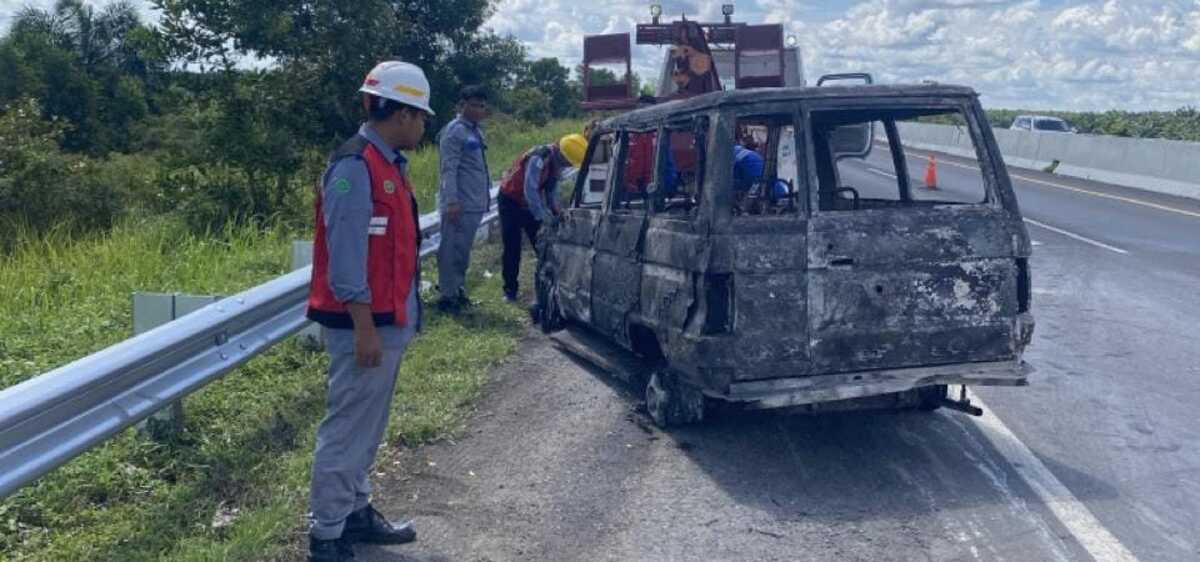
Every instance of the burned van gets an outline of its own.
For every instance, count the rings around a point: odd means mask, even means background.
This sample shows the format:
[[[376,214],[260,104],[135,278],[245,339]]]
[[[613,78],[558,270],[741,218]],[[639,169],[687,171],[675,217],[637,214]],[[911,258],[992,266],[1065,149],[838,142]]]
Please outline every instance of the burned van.
[[[1030,242],[1003,160],[975,92],[963,86],[866,86],[721,91],[641,109],[604,121],[596,127],[571,200],[558,227],[546,232],[538,258],[535,316],[545,330],[584,330],[634,352],[656,367],[644,377],[647,408],[660,426],[701,420],[706,400],[737,402],[751,408],[795,407],[811,411],[871,406],[975,410],[969,403],[948,397],[948,385],[1024,385],[1030,369],[1021,358],[1035,326],[1030,311]],[[905,143],[905,132],[921,122],[956,124],[955,134],[973,140],[974,152],[940,158]]]

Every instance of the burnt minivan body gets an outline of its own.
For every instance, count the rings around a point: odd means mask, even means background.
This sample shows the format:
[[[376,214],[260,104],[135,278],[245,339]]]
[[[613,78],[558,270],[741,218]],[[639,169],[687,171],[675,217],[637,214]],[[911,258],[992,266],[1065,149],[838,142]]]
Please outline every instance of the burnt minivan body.
[[[761,89],[720,92],[642,109],[603,121],[595,130],[570,203],[558,227],[545,233],[539,253],[535,314],[547,331],[566,325],[585,328],[658,364],[645,380],[647,407],[662,426],[701,420],[706,398],[741,403],[750,408],[800,407],[815,411],[871,403],[932,409],[942,405],[971,407],[947,398],[947,385],[1024,385],[1031,369],[1021,358],[1033,332],[1028,261],[1032,249],[1005,166],[975,91],[965,87],[925,85]],[[903,144],[904,124],[920,119],[952,123],[975,144],[975,163],[942,166],[951,182],[934,189],[919,182],[927,158]]]

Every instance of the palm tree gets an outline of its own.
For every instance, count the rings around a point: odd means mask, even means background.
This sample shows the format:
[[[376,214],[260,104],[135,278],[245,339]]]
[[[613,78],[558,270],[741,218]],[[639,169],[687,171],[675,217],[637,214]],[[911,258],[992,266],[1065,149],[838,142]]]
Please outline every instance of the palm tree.
[[[32,33],[42,35],[57,46],[75,54],[84,68],[90,72],[103,64],[125,66],[132,53],[125,49],[127,36],[133,31],[143,27],[139,14],[133,4],[127,0],[120,0],[108,4],[99,10],[78,0],[58,0],[52,11],[28,6],[16,15],[13,25],[13,34]]]

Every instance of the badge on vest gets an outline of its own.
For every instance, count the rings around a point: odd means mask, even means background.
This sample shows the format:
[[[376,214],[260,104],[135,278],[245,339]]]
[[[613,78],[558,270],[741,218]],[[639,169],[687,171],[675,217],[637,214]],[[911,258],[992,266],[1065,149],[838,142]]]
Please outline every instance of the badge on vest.
[[[369,235],[376,236],[382,236],[386,234],[386,231],[389,220],[387,216],[373,216],[370,220]]]
[[[394,182],[390,180],[384,180],[383,187],[384,191],[388,194],[394,194],[396,190],[396,186]]]

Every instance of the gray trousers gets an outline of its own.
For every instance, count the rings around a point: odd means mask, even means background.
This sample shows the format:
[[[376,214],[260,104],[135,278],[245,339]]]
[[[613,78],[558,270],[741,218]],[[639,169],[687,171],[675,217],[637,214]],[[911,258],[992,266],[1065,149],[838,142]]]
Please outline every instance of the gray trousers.
[[[440,245],[438,252],[438,282],[441,299],[454,299],[458,297],[463,288],[476,233],[483,217],[483,213],[469,213],[463,212],[457,224],[452,224],[442,216]]]
[[[358,368],[353,351],[332,351],[328,384],[327,413],[318,429],[311,485],[312,536],[320,540],[332,540],[341,536],[347,515],[368,505],[371,489],[368,477],[387,426],[398,370],[405,347],[389,348],[384,347],[380,367],[369,369]]]

